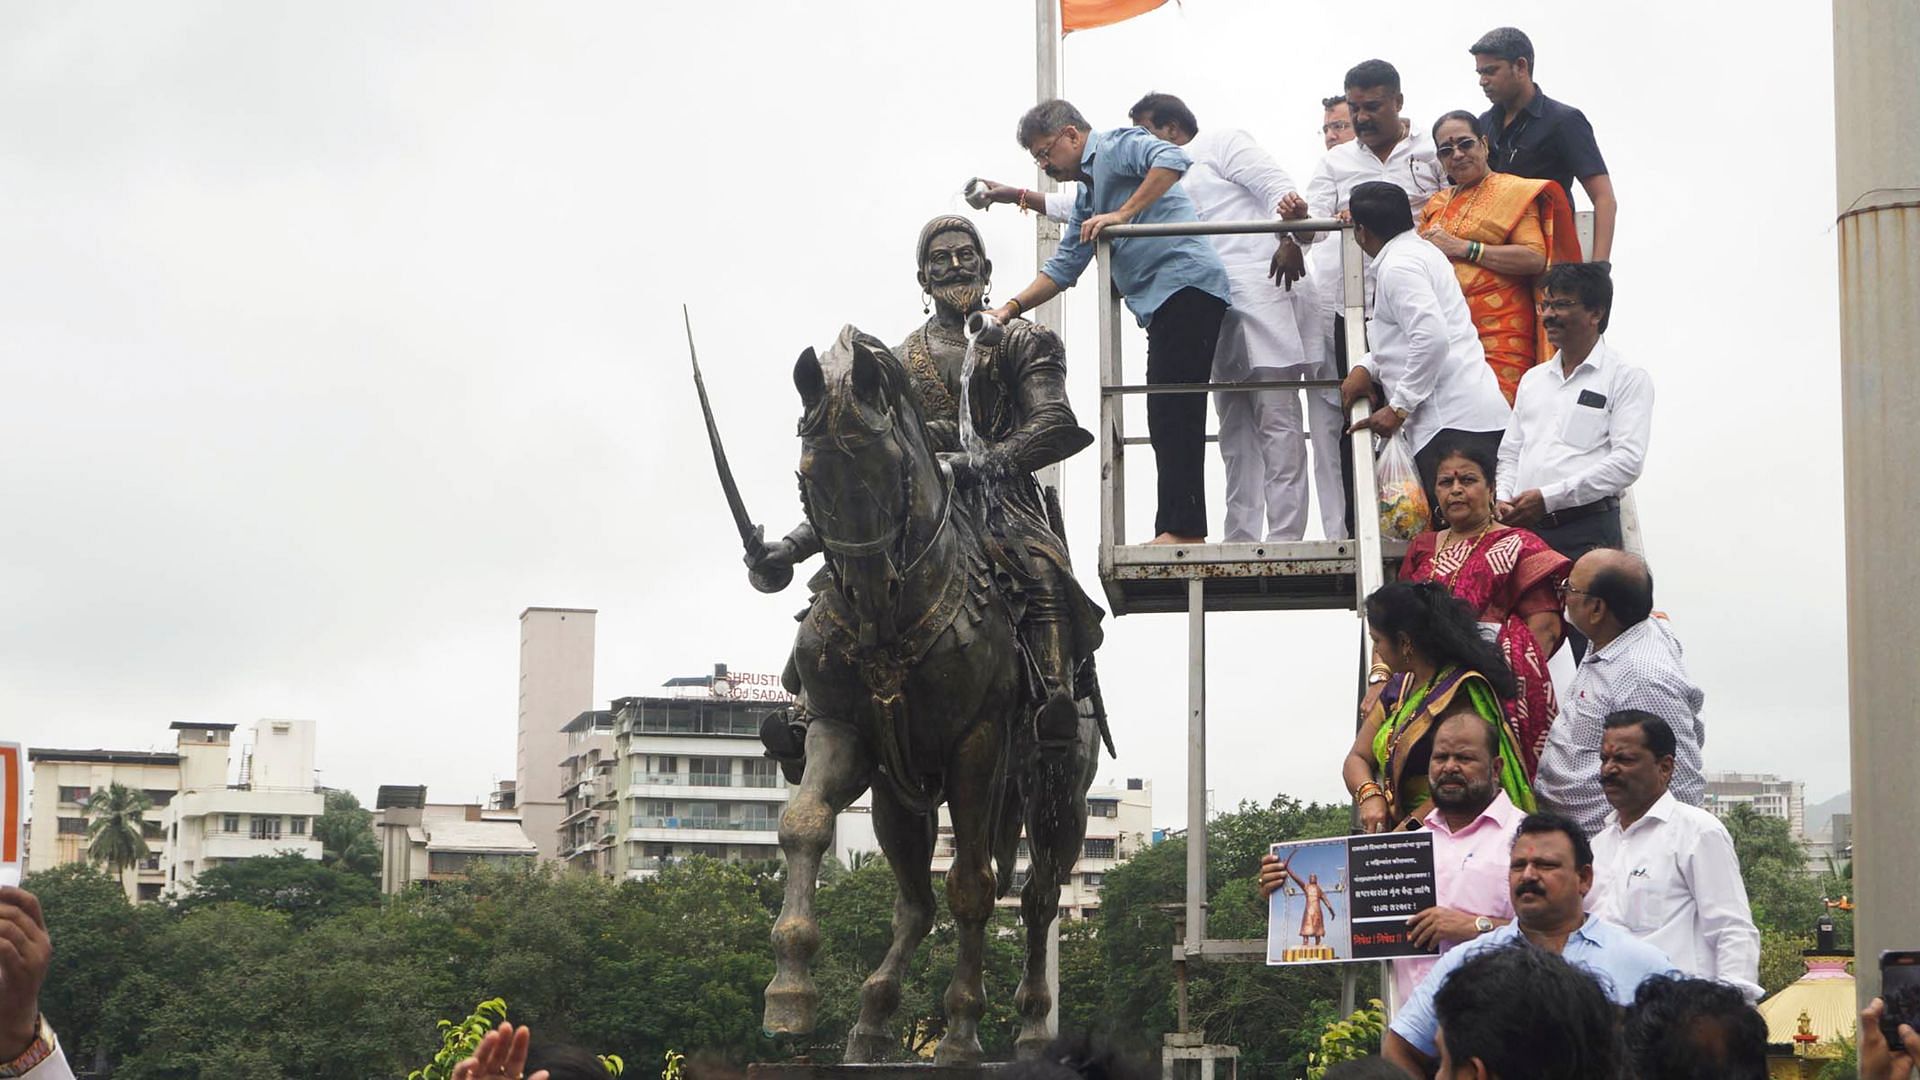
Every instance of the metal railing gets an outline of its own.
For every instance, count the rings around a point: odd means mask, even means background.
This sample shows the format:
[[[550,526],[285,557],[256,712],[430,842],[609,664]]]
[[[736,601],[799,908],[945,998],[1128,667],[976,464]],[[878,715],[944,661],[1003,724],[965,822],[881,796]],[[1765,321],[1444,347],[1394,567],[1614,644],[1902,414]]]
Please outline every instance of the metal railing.
[[[1125,238],[1335,232],[1342,247],[1341,302],[1348,362],[1365,355],[1365,289],[1361,254],[1350,225],[1331,219],[1126,224],[1106,227],[1095,246],[1099,281],[1100,431],[1102,478],[1100,568],[1103,579],[1113,573],[1116,549],[1125,546],[1125,447],[1138,442],[1125,436],[1125,397],[1136,394],[1246,392],[1275,388],[1309,390],[1337,387],[1345,373],[1332,355],[1336,379],[1287,382],[1136,384],[1125,381],[1121,353],[1123,303],[1112,281],[1112,241]],[[1187,872],[1183,942],[1173,948],[1176,964],[1200,958],[1257,961],[1264,955],[1264,940],[1210,940],[1207,935],[1207,794],[1205,663],[1206,576],[1197,573],[1187,581],[1189,683]],[[1353,523],[1353,610],[1363,613],[1365,597],[1385,583],[1372,434],[1363,430],[1348,436],[1352,462],[1345,479]],[[1360,400],[1344,411],[1350,426],[1370,415],[1370,403]],[[1289,543],[1261,544],[1263,551],[1283,552]]]
[[[1101,534],[1101,567],[1103,574],[1112,568],[1114,548],[1125,546],[1125,447],[1147,441],[1125,436],[1124,400],[1129,395],[1175,393],[1248,392],[1272,389],[1308,390],[1338,388],[1340,371],[1330,380],[1175,383],[1154,384],[1125,382],[1121,354],[1123,299],[1112,283],[1112,240],[1128,238],[1326,232],[1336,233],[1342,246],[1342,303],[1347,357],[1355,360],[1365,353],[1363,260],[1350,226],[1332,218],[1289,221],[1272,220],[1138,223],[1107,226],[1096,245],[1099,302],[1098,335],[1101,379],[1100,430],[1102,481]],[[1348,436],[1355,465],[1346,478],[1349,505],[1354,508],[1355,610],[1359,610],[1365,596],[1384,582],[1378,515],[1366,511],[1378,502],[1371,433],[1363,431]],[[1372,411],[1358,401],[1347,413],[1349,424],[1365,418]]]

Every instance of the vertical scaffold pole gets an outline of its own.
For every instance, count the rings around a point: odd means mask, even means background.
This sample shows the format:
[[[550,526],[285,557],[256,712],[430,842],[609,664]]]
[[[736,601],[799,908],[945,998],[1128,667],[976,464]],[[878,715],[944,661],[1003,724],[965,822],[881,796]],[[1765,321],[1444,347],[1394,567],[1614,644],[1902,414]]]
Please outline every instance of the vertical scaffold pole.
[[[1861,1007],[1879,993],[1878,952],[1915,948],[1920,934],[1920,860],[1914,857],[1913,829],[1920,816],[1920,739],[1916,739],[1912,644],[1920,637],[1920,598],[1910,560],[1920,529],[1920,469],[1916,469],[1912,435],[1920,425],[1920,365],[1913,361],[1920,330],[1920,146],[1899,110],[1885,107],[1911,93],[1914,59],[1920,56],[1920,7],[1909,0],[1837,0],[1833,3],[1843,464],[1854,861],[1856,988]]]
[[[1204,579],[1197,577],[1188,580],[1188,679],[1188,821],[1186,857],[1187,885],[1186,951],[1190,957],[1201,955],[1207,929],[1207,788],[1206,747],[1206,643]]]

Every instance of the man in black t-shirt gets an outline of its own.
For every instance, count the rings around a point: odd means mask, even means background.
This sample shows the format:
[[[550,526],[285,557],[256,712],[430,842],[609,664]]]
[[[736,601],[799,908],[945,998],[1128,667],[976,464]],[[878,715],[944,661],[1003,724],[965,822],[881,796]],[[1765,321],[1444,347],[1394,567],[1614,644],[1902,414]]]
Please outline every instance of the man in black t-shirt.
[[[1496,171],[1559,182],[1571,201],[1573,181],[1578,180],[1593,205],[1595,220],[1593,249],[1584,255],[1590,261],[1609,261],[1617,207],[1609,175],[1588,120],[1580,110],[1545,96],[1534,81],[1534,49],[1527,35],[1514,27],[1500,27],[1488,32],[1470,47],[1481,87],[1494,106],[1480,120],[1489,140],[1489,165]]]

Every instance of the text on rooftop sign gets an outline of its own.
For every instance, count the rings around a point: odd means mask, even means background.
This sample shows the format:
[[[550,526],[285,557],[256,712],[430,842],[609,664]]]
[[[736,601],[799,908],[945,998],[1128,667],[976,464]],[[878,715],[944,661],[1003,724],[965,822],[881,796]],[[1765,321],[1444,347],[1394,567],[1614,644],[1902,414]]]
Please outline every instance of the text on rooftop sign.
[[[780,675],[764,673],[731,672],[725,676],[713,678],[710,689],[713,697],[726,700],[743,701],[791,702],[793,697],[783,688]]]

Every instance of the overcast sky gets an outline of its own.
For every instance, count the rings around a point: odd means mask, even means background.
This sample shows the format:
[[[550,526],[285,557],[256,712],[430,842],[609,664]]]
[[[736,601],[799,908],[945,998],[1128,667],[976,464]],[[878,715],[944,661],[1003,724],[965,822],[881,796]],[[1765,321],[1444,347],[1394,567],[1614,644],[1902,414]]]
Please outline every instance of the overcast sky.
[[[751,511],[777,536],[796,521],[793,358],[849,321],[894,342],[922,319],[911,259],[916,230],[974,174],[1033,183],[1011,131],[1033,96],[1032,6],[1025,0],[715,4],[57,3],[0,7],[0,597],[0,712],[8,737],[36,746],[164,748],[172,720],[315,719],[323,780],[371,799],[376,785],[425,783],[436,800],[478,798],[514,765],[518,613],[529,604],[599,608],[598,698],[637,694],[722,660],[741,670],[778,670],[803,592],[752,592],[704,448],[678,311],[690,303],[710,389]],[[1457,18],[1430,4],[1378,5],[1192,0],[1066,40],[1066,92],[1097,125],[1113,125],[1150,88],[1184,95],[1204,127],[1248,128],[1303,185],[1320,153],[1318,104],[1352,63],[1377,55],[1399,66],[1412,122],[1483,105],[1465,46],[1493,24],[1521,25],[1535,40],[1541,86],[1591,117],[1621,200],[1611,344],[1651,372],[1659,392],[1652,449],[1639,494],[1658,596],[1706,693],[1707,766],[1804,778],[1810,802],[1847,787],[1830,22],[1824,4],[1773,5],[1762,18],[1690,3],[1484,4]],[[1214,616],[1210,692],[1215,806],[1277,793],[1338,799],[1360,623],[1348,612]],[[1121,754],[1102,776],[1152,778],[1159,823],[1184,823],[1185,619],[1137,614],[1111,621],[1100,668]],[[1088,589],[1096,593],[1097,462],[1089,450],[1066,469],[1071,540]],[[1089,428],[1097,411],[1092,287],[1066,296],[1074,405]],[[1033,273],[1031,221],[999,208],[981,219],[1004,298]]]

